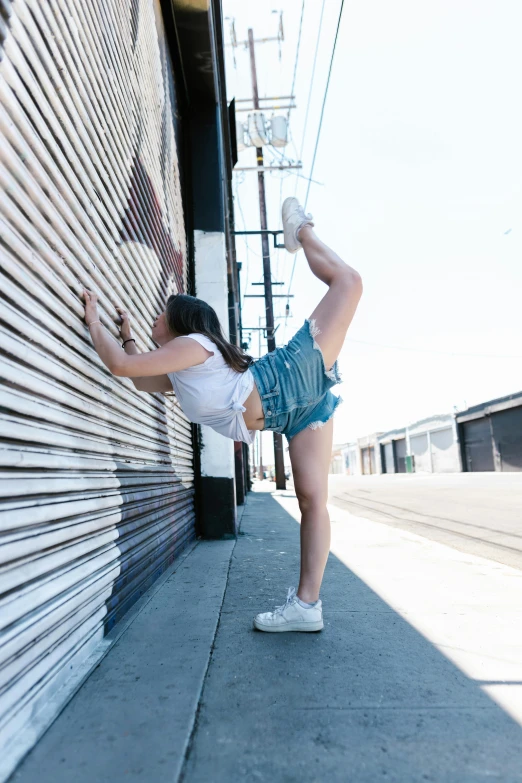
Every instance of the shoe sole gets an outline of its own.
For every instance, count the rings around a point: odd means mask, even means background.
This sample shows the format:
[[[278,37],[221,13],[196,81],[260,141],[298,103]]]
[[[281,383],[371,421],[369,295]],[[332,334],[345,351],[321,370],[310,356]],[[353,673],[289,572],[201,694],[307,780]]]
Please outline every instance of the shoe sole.
[[[258,622],[259,621],[254,620],[254,628],[264,632],[316,632],[320,631],[324,628],[324,624],[322,620],[320,621],[305,623],[289,623],[282,626],[268,626]]]

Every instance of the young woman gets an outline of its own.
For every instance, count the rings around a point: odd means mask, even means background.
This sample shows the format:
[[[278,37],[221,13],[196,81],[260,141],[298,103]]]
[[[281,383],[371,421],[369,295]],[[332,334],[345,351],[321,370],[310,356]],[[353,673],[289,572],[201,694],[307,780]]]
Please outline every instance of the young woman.
[[[329,389],[338,382],[337,360],[362,292],[361,277],[315,235],[310,215],[306,215],[295,198],[287,198],[283,205],[284,247],[293,254],[302,248],[312,271],[329,289],[308,320],[287,345],[254,361],[225,339],[216,313],[208,304],[192,296],[176,295],[169,297],[165,311],[155,319],[151,336],[160,348],[140,355],[132,338],[127,312],[120,310],[123,351],[101,324],[98,316],[96,295],[85,289],[86,319],[97,354],[113,374],[131,378],[137,389],[149,392],[174,391],[185,414],[192,422],[207,424],[227,437],[251,443],[257,430],[273,430],[284,433],[288,439],[295,489],[301,513],[301,563],[298,589],[290,588],[285,603],[274,611],[256,615],[253,626],[262,631],[317,631],[323,628],[322,608],[319,593],[330,545],[330,522],[327,509],[328,473],[332,446],[333,414],[339,400]]]

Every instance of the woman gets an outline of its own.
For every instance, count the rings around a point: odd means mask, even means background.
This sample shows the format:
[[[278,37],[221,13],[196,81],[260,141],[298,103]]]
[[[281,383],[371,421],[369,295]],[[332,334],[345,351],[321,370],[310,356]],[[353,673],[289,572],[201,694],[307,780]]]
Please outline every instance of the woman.
[[[362,293],[360,275],[345,263],[315,235],[310,215],[306,215],[295,198],[287,198],[283,205],[284,247],[293,254],[302,248],[312,271],[329,289],[308,320],[287,345],[255,361],[225,340],[215,311],[201,300],[183,295],[170,296],[165,310],[153,323],[152,337],[160,348],[140,355],[131,336],[128,314],[120,310],[124,352],[99,322],[96,295],[85,290],[86,318],[97,354],[113,374],[131,378],[137,389],[150,392],[175,391],[183,411],[191,421],[209,425],[227,437],[251,443],[257,430],[276,430],[287,436],[296,494],[301,512],[301,561],[299,589],[290,588],[285,603],[274,611],[256,615],[253,626],[262,631],[320,631],[323,627],[322,608],[319,593],[330,545],[330,522],[327,509],[328,473],[332,447],[333,415],[339,399],[329,391],[339,380],[336,362]]]

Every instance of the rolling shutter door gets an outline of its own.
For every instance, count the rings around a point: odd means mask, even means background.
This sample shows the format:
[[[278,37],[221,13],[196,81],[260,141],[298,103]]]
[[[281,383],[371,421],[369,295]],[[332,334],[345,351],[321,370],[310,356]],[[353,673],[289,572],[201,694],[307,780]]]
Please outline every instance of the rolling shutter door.
[[[428,448],[428,438],[426,433],[421,434],[410,437],[410,444],[411,454],[414,455],[415,461],[415,472],[431,472],[430,454]]]
[[[153,0],[19,0],[11,6],[0,5],[11,10],[0,65],[0,273],[2,290],[0,329],[1,460],[0,561],[0,746],[26,729],[45,702],[92,651],[106,632],[155,580],[194,535],[192,429],[173,398],[137,392],[129,380],[112,377],[97,358],[83,320],[82,289],[85,285],[99,292],[102,321],[117,339],[116,305],[129,309],[139,350],[153,349],[149,333],[154,316],[163,308],[167,294],[186,289],[185,240],[177,154],[175,87],[159,7]]]
[[[491,471],[495,471],[491,430],[489,417],[469,421],[462,424],[465,459],[465,469],[470,472]]]
[[[406,442],[405,438],[395,440],[397,472],[400,473],[406,473]]]
[[[522,471],[522,407],[515,407],[492,414],[492,421],[495,445],[499,455],[499,460],[502,471]]]
[[[431,432],[431,443],[433,471],[438,473],[447,472],[457,472],[459,468],[457,444],[456,445],[453,428],[448,428]]]
[[[387,473],[395,473],[394,459],[393,450],[393,441],[392,441],[384,445],[385,471]]]

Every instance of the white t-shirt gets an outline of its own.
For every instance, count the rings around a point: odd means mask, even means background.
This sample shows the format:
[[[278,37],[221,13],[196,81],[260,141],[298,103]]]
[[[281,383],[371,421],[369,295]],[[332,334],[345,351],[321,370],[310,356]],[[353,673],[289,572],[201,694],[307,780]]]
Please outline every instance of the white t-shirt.
[[[248,431],[242,414],[246,409],[243,404],[250,394],[254,385],[254,377],[250,370],[240,373],[229,367],[215,343],[203,334],[193,333],[187,336],[197,341],[207,350],[214,353],[203,363],[178,372],[167,373],[184,414],[192,422],[209,426],[226,437],[249,444],[254,443],[255,431]]]

